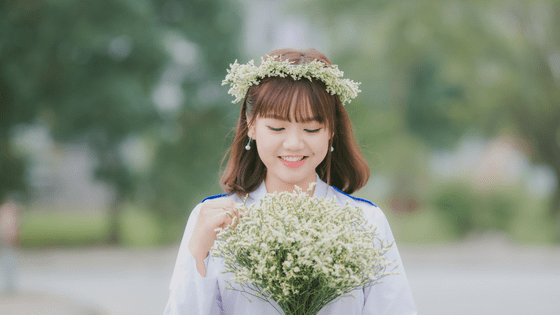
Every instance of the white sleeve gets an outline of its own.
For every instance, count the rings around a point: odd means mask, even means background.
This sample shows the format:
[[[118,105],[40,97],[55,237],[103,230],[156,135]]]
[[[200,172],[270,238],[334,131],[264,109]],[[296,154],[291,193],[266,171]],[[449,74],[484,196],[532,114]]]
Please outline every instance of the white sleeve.
[[[197,269],[195,259],[188,249],[188,244],[193,232],[200,210],[202,204],[199,204],[190,214],[180,247],[170,285],[170,296],[165,310],[163,315],[179,315],[183,314],[204,315],[209,315],[220,314],[220,307],[217,303],[222,300],[219,294],[217,278],[219,273],[210,261],[211,258],[209,254],[204,261],[206,268],[206,277],[202,277]]]
[[[383,282],[367,287],[364,291],[365,300],[362,315],[415,315],[417,313],[399,252],[395,242],[386,254],[388,260],[396,262],[391,266],[399,265],[394,271],[398,273],[397,275],[390,275],[383,278]],[[388,221],[382,211],[377,208],[373,216],[373,220],[377,227],[378,236],[386,242],[391,244],[394,240]],[[389,270],[393,269],[390,265]]]

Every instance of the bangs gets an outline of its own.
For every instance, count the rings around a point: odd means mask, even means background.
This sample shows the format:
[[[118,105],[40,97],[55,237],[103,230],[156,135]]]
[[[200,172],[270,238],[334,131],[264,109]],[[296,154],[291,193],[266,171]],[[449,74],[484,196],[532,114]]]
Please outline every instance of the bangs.
[[[257,117],[272,118],[291,122],[292,118],[298,123],[303,122],[316,121],[320,123],[326,123],[329,130],[334,122],[334,111],[336,99],[326,91],[325,85],[321,82],[315,80],[311,81],[307,79],[295,80],[290,78],[272,77],[262,81],[260,85],[255,86],[254,93],[250,92],[253,109],[252,114],[252,119]]]

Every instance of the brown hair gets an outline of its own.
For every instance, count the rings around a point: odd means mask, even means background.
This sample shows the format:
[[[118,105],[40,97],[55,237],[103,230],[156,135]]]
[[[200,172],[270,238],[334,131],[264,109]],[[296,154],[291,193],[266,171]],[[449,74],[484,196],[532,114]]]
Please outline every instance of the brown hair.
[[[351,122],[338,95],[332,95],[326,91],[326,85],[319,80],[294,80],[289,77],[268,77],[261,80],[260,84],[251,86],[248,91],[243,101],[233,143],[222,160],[222,165],[229,153],[228,161],[221,178],[221,187],[228,193],[235,193],[242,196],[255,190],[265,178],[267,170],[259,157],[256,149],[244,150],[248,140],[248,126],[253,124],[257,117],[274,118],[284,120],[289,120],[292,112],[296,122],[305,122],[313,119],[321,123],[325,123],[332,136],[329,143],[335,148],[334,152],[329,151],[323,161],[317,166],[316,170],[320,178],[329,185],[333,186],[346,193],[353,193],[365,185],[369,178],[369,168],[354,138]],[[322,53],[312,48],[303,52],[291,49],[282,49],[270,52],[268,56],[277,56],[282,60],[289,60],[298,65],[316,60],[323,62],[327,66],[332,64]],[[292,104],[299,104],[293,109]],[[253,141],[253,146],[259,145]]]

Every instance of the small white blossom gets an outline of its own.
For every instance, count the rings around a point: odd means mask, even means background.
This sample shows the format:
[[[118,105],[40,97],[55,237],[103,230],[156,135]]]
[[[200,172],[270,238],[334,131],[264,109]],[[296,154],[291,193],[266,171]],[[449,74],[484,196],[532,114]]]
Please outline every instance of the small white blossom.
[[[279,56],[267,56],[261,58],[261,64],[257,67],[252,60],[244,65],[238,64],[236,59],[227,71],[228,73],[222,83],[222,85],[230,84],[229,94],[235,96],[234,104],[243,100],[250,86],[259,84],[260,80],[264,78],[277,76],[284,77],[289,76],[294,80],[299,80],[305,78],[310,80],[315,79],[322,81],[326,86],[326,90],[332,95],[337,94],[343,104],[348,103],[360,93],[359,86],[361,83],[353,81],[349,79],[342,79],[344,73],[339,70],[337,65],[327,65],[319,61],[315,60],[309,63],[298,65],[291,64],[290,60],[278,61]]]
[[[231,287],[231,283],[240,284],[242,292],[251,294],[267,302],[274,300],[285,310],[312,301],[313,295],[305,294],[311,300],[303,301],[300,292],[319,292],[321,299],[315,301],[316,305],[325,305],[358,288],[380,283],[380,279],[392,273],[386,271],[391,264],[384,255],[393,244],[386,244],[377,237],[376,230],[368,224],[360,208],[340,204],[334,199],[315,198],[297,188],[297,192],[291,193],[287,192],[268,194],[257,204],[253,204],[239,221],[235,229],[228,227],[220,231],[212,251],[212,256],[224,257],[224,273],[233,273],[232,277],[226,281]],[[242,210],[245,205],[237,204],[235,210]],[[312,313],[316,314],[320,309],[316,309]]]

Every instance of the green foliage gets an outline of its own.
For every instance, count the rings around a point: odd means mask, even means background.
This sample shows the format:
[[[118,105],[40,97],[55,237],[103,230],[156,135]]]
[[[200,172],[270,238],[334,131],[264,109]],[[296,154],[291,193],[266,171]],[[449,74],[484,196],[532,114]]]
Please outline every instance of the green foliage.
[[[506,130],[526,143],[525,151],[534,162],[547,164],[552,167],[560,181],[560,69],[560,38],[557,30],[560,25],[560,8],[558,1],[503,2],[497,1],[484,2],[430,1],[405,1],[379,2],[357,1],[335,6],[336,0],[302,1],[312,19],[330,35],[334,55],[330,56],[343,69],[362,82],[361,89],[365,91],[351,105],[363,106],[367,109],[355,109],[363,114],[354,122],[361,139],[374,139],[371,146],[382,156],[391,148],[390,143],[410,133],[434,149],[452,149],[466,132],[476,130],[489,137],[498,135]],[[505,210],[512,202],[511,195],[487,197],[476,192],[472,199],[459,195],[460,189],[455,192],[449,191],[434,200],[440,202],[438,209],[451,208],[458,209],[456,214],[444,214],[450,222],[464,222],[457,232],[493,225],[502,230],[512,214]],[[412,194],[421,195],[426,186],[412,175],[398,177],[407,182],[413,183]],[[557,219],[560,214],[560,187],[551,198],[550,214]],[[468,213],[469,207],[484,207],[493,209],[485,220]],[[424,159],[424,151],[412,154]],[[381,122],[380,116],[392,119]],[[393,171],[387,171],[389,177],[395,176]]]
[[[468,115],[469,109],[464,108],[464,87],[459,86],[455,86],[438,78],[438,63],[426,60],[416,65],[411,71],[410,69],[408,99],[405,106],[405,123],[409,131],[422,137],[429,144],[433,147],[452,147],[460,138],[463,134],[466,128],[465,124],[457,120],[464,119],[463,113]]]
[[[478,231],[499,230],[503,232],[508,232],[514,215],[517,211],[518,203],[519,199],[511,191],[490,189],[485,192],[477,192],[470,186],[464,183],[459,182],[457,183],[448,183],[439,190],[434,193],[433,202],[438,213],[454,230],[457,235],[462,236],[474,231]]]
[[[67,247],[97,245],[102,244],[105,240],[108,230],[108,219],[106,215],[101,215],[93,216],[89,213],[75,214],[77,213],[26,211],[21,218],[19,238],[19,245],[26,248],[51,247]]]
[[[231,99],[227,94],[227,87],[220,87],[229,64],[243,57],[239,52],[241,21],[236,9],[236,3],[220,0],[180,2],[179,1],[153,1],[162,23],[175,30],[186,39],[195,44],[199,51],[196,67],[183,83],[185,100],[175,118],[164,121],[164,130],[172,130],[172,136],[163,137],[163,141],[159,144],[151,171],[145,182],[153,193],[141,199],[149,204],[150,209],[156,213],[160,225],[169,229],[182,230],[190,212],[204,197],[221,193],[218,171],[222,157],[230,143],[226,136],[234,126],[236,113],[239,107],[231,104]],[[202,94],[209,86],[212,95]],[[180,232],[174,235],[176,239],[181,236]]]
[[[192,132],[183,132],[177,143],[162,143],[154,161],[154,170],[150,176],[150,182],[154,193],[153,199],[149,200],[150,208],[156,213],[161,225],[169,228],[184,227],[191,210],[204,198],[211,195],[218,194],[222,192],[218,184],[220,162],[228,144],[227,134],[229,130],[226,126],[223,110],[219,108],[213,108],[203,111],[193,110],[189,113],[184,113],[176,120],[182,130],[187,130]],[[180,237],[181,233],[175,236]]]
[[[138,10],[150,3],[146,1],[134,2],[101,0],[94,2],[73,1],[67,2],[39,2],[29,7],[18,1],[11,5],[6,15],[10,37],[1,50],[3,92],[11,97],[3,99],[2,106],[10,124],[30,122],[38,116],[46,120],[57,137],[65,138],[72,137],[77,133],[89,131],[93,128],[100,129],[111,139],[141,128],[154,114],[154,109],[148,101],[151,87],[166,57],[160,44],[157,40],[160,30],[153,22],[153,12]]]
[[[513,218],[510,226],[509,235],[513,240],[522,244],[531,244],[558,243],[557,224],[556,220],[551,220],[547,210],[548,210],[548,204],[547,200],[543,200],[532,196],[528,196],[523,198],[516,208],[517,212]]]
[[[104,245],[112,219],[108,213],[95,213],[95,215],[80,208],[78,212],[58,211],[39,209],[31,211],[24,211],[21,218],[19,236],[19,246],[26,248],[63,247],[74,247]],[[123,206],[124,210],[120,215],[119,219],[122,230],[121,245],[132,247],[147,247],[168,244],[184,231],[184,225],[179,230],[160,225],[157,214],[146,209],[128,203]]]
[[[447,187],[437,194],[434,201],[434,204],[439,213],[443,216],[444,220],[448,221],[458,235],[464,235],[473,230],[475,226],[476,208],[476,197],[472,189],[463,185],[452,187]]]
[[[47,125],[57,141],[86,141],[93,149],[98,158],[96,177],[111,184],[115,189],[117,202],[130,197],[135,188],[136,182],[134,176],[126,168],[118,153],[122,141],[132,134],[141,133],[159,121],[158,114],[150,101],[152,87],[158,78],[160,69],[165,64],[167,57],[159,38],[163,29],[156,24],[157,18],[150,1],[125,1],[102,0],[98,1],[42,1],[30,3],[23,1],[6,1],[1,14],[3,36],[0,47],[0,105],[2,109],[0,128],[0,141],[2,145],[0,181],[23,182],[24,171],[29,165],[20,163],[21,167],[11,170],[8,166],[24,159],[12,153],[11,133],[18,124],[41,123]],[[11,190],[23,188],[13,185],[9,187],[1,187],[0,196]],[[116,223],[111,230],[115,241],[118,241],[118,227]],[[118,206],[113,206],[115,222],[119,211]]]
[[[459,237],[454,228],[432,207],[423,208],[411,213],[404,214],[391,211],[390,207],[381,206],[387,216],[396,239],[400,242],[415,244],[443,243],[457,240]]]
[[[4,194],[8,194],[16,192],[26,194],[28,189],[24,180],[26,163],[25,158],[14,154],[9,142],[3,141],[0,138],[0,171],[1,175],[0,186],[0,202],[4,202]]]
[[[393,212],[390,203],[384,205],[382,200],[378,205],[383,209],[387,216],[397,240],[405,243],[422,244],[451,242],[459,240],[469,235],[483,235],[487,233],[503,233],[510,239],[520,244],[552,244],[557,242],[557,225],[555,221],[550,219],[547,213],[547,201],[524,193],[515,187],[502,187],[496,190],[484,192],[475,190],[469,185],[461,181],[450,183],[443,182],[436,185],[425,199],[430,201],[423,204],[415,211],[411,213]]]
[[[41,123],[47,126],[57,142],[87,142],[97,156],[95,176],[115,188],[115,202],[110,208],[109,242],[118,242],[123,205],[124,201],[141,196],[140,200],[149,202],[159,224],[184,222],[189,209],[203,196],[220,192],[217,183],[218,158],[224,151],[220,144],[232,123],[227,118],[228,110],[218,104],[229,105],[225,91],[223,97],[214,97],[215,87],[219,87],[229,63],[241,56],[238,52],[240,23],[235,4],[226,0],[190,1],[158,0],[42,1],[30,2],[11,0],[0,3],[0,108],[0,201],[9,191],[25,191],[26,158],[13,150],[12,135],[17,125]],[[164,70],[173,66],[164,38],[170,33],[177,34],[195,47],[195,52],[186,52],[194,63],[187,69],[184,79],[179,81],[186,97],[177,117],[159,112],[152,102],[152,93]],[[131,136],[145,138],[154,143],[156,162],[150,170],[140,174],[127,165],[121,154],[122,144]],[[169,140],[164,131],[177,127],[181,129],[179,140]],[[166,233],[154,238],[170,239]],[[200,93],[206,87],[207,94]]]
[[[164,244],[168,244],[176,240],[177,236],[183,234],[184,230],[184,225],[172,224],[161,224],[162,221],[158,213],[138,206],[133,204],[126,204],[121,217],[122,235],[122,245],[132,247],[150,247]]]

